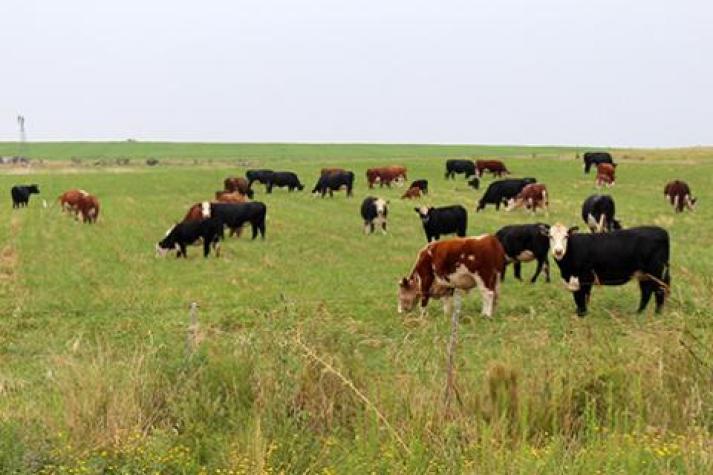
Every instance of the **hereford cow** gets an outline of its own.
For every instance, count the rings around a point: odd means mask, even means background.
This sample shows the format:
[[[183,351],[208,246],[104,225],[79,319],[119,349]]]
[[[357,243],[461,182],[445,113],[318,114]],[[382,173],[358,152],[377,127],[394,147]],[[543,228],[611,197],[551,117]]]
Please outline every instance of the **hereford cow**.
[[[72,189],[62,194],[58,198],[61,208],[78,218],[81,217],[83,222],[88,223],[94,223],[98,218],[100,207],[98,198],[81,189]]]
[[[478,177],[482,177],[485,171],[491,172],[495,176],[499,177],[505,174],[509,174],[509,172],[505,166],[503,162],[496,160],[477,160],[475,163],[477,175]]]
[[[475,164],[472,160],[456,159],[450,159],[446,161],[446,170],[445,177],[446,179],[450,178],[454,179],[456,174],[465,174],[466,179],[467,178],[476,174]]]
[[[361,207],[361,215],[364,221],[364,230],[365,234],[370,234],[374,232],[376,226],[381,226],[382,233],[386,234],[387,219],[388,211],[388,201],[378,197],[369,196],[363,200]]]
[[[674,212],[681,212],[685,209],[694,210],[698,198],[693,197],[689,186],[687,183],[679,180],[675,180],[666,184],[664,191],[664,195],[674,208]]]
[[[389,166],[385,167],[371,168],[366,170],[367,183],[371,189],[375,183],[379,183],[381,188],[385,183],[389,188],[392,182],[399,182],[407,180],[407,171],[406,167],[400,166]]]
[[[31,194],[39,194],[40,192],[37,184],[33,184],[31,185],[16,185],[11,188],[11,196],[13,204],[13,208],[27,207]]]
[[[346,197],[352,196],[352,192],[354,179],[354,174],[350,170],[345,172],[334,172],[320,176],[312,192],[314,195],[321,194],[322,199],[328,191],[331,198],[334,191],[337,191],[344,187],[346,188]]]
[[[422,195],[422,191],[420,188],[416,187],[410,187],[401,197],[401,199],[416,199],[421,197]]]
[[[632,278],[636,278],[639,282],[641,296],[638,311],[642,312],[646,307],[652,295],[655,294],[657,313],[661,311],[670,282],[669,261],[669,235],[664,229],[655,226],[639,227],[614,231],[610,233],[576,234],[576,228],[568,228],[561,224],[556,224],[549,229],[550,248],[560,270],[561,276],[568,290],[572,292],[579,316],[585,316],[593,285],[621,285],[626,283]]]
[[[601,164],[597,165],[597,175],[595,180],[595,184],[597,187],[601,187],[605,185],[608,187],[615,185],[615,164],[603,163]]]
[[[498,211],[501,205],[508,202],[511,199],[517,196],[523,188],[529,184],[536,183],[536,179],[530,177],[521,179],[507,179],[495,181],[490,184],[479,201],[476,210],[477,213],[488,204],[493,204]]]
[[[534,214],[538,207],[543,208],[547,213],[549,205],[547,187],[543,184],[534,183],[526,185],[516,196],[508,201],[508,211],[523,207],[523,206]]]
[[[549,225],[542,223],[535,224],[513,225],[502,227],[496,234],[505,251],[508,263],[514,262],[514,274],[516,279],[521,280],[521,263],[536,260],[537,264],[536,270],[531,279],[531,283],[535,283],[540,273],[544,268],[546,281],[550,283],[550,268],[548,256],[549,246],[549,240],[547,236],[549,229]]]
[[[491,317],[495,308],[499,294],[501,280],[505,269],[506,261],[504,250],[497,238],[491,235],[484,235],[476,237],[455,238],[429,244],[420,251],[416,262],[410,274],[400,280],[398,292],[398,312],[402,313],[411,310],[420,298],[421,315],[425,314],[426,308],[430,299],[444,298],[444,311],[449,314],[451,298],[455,291],[466,292],[476,287],[480,290],[482,298],[482,314],[487,317]]]
[[[436,208],[424,206],[414,208],[418,214],[422,222],[423,228],[428,242],[439,239],[442,234],[456,234],[460,237],[465,237],[467,229],[467,210],[461,205],[448,206]]]
[[[156,254],[159,256],[164,256],[172,250],[176,250],[178,258],[182,257],[187,258],[187,246],[196,243],[201,239],[204,247],[204,257],[208,257],[211,246],[215,251],[216,257],[219,257],[220,241],[223,231],[223,224],[218,218],[208,218],[181,222],[169,229],[164,238],[156,244]]]
[[[596,194],[588,197],[583,203],[581,213],[582,218],[592,232],[610,232],[621,228],[620,222],[615,219],[615,205],[614,201],[610,195],[600,195]]]
[[[592,165],[596,166],[603,163],[614,164],[611,154],[607,152],[585,152],[583,155],[584,169],[584,173],[588,174]]]
[[[229,177],[224,180],[224,190],[228,192],[237,192],[247,196],[248,198],[253,199],[254,193],[250,186],[250,184],[246,178],[240,177]]]
[[[242,203],[248,201],[248,197],[238,191],[228,192],[230,191],[216,191],[215,195],[215,199],[217,202],[234,203]]]
[[[424,179],[419,179],[421,180],[416,180],[411,183],[409,187],[410,188],[417,188],[421,190],[422,194],[426,195],[427,193],[428,195],[428,180]]]

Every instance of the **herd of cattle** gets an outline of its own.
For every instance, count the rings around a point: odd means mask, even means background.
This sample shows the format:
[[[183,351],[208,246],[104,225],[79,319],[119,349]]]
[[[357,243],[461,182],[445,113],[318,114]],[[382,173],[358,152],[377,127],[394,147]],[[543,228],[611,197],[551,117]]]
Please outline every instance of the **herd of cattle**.
[[[615,204],[611,196],[595,194],[584,200],[581,216],[592,234],[578,234],[576,228],[542,223],[505,226],[493,234],[466,237],[468,217],[467,209],[460,205],[439,207],[419,206],[414,208],[421,221],[428,244],[419,252],[411,273],[399,280],[398,291],[398,313],[412,310],[419,301],[422,314],[431,299],[442,299],[447,312],[454,294],[478,288],[482,296],[482,313],[489,318],[493,313],[507,265],[513,263],[515,279],[521,280],[522,262],[536,261],[537,265],[531,283],[544,271],[546,282],[550,281],[549,252],[553,255],[566,286],[573,294],[578,316],[585,315],[593,285],[621,285],[634,278],[639,282],[641,296],[639,311],[643,311],[653,294],[657,313],[661,310],[670,285],[668,233],[660,227],[647,226],[624,229],[615,217]],[[270,195],[275,187],[301,191],[305,187],[293,171],[247,170],[245,177],[227,177],[213,200],[192,204],[181,222],[172,227],[156,245],[156,253],[163,256],[174,250],[178,257],[187,257],[187,246],[201,242],[206,258],[212,248],[218,256],[225,227],[238,236],[244,224],[251,224],[253,240],[259,235],[265,239],[267,205],[254,199],[254,183],[264,184],[266,193]],[[539,207],[547,212],[549,204],[547,187],[533,177],[501,179],[491,182],[477,203],[476,213],[492,203],[498,211],[502,205],[509,210],[524,207],[534,214]],[[486,171],[498,178],[511,173],[499,160],[447,160],[445,178],[454,179],[457,174],[464,174],[469,184],[477,190]],[[97,197],[83,190],[73,188],[57,198],[62,209],[86,223],[97,222],[100,206]],[[322,198],[342,189],[352,197],[355,173],[341,168],[323,168],[311,193]],[[377,196],[367,196],[362,202],[360,212],[367,235],[379,229],[386,234],[389,202]],[[608,152],[587,152],[583,156],[585,174],[594,165],[597,169],[596,185],[614,185],[615,164]],[[404,184],[407,179],[407,169],[401,165],[367,169],[366,176],[369,188]],[[676,212],[694,208],[696,201],[685,181],[675,180],[665,185],[664,194]],[[39,194],[38,184],[13,186],[11,193],[14,208],[27,206],[31,194]],[[416,199],[428,193],[428,180],[420,179],[412,182],[401,199]],[[455,238],[439,241],[440,236],[456,234]]]

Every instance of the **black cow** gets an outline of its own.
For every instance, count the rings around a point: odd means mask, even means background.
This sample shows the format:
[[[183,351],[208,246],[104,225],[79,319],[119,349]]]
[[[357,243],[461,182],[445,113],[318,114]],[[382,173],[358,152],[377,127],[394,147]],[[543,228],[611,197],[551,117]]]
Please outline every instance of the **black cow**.
[[[475,177],[474,177],[467,183],[468,185],[476,190],[478,190],[480,186],[480,180],[477,176]]]
[[[275,171],[268,169],[258,169],[256,170],[250,170],[246,171],[246,177],[248,181],[248,188],[251,188],[253,183],[257,181],[258,182],[267,186],[268,186],[271,181]]]
[[[247,222],[251,223],[252,231],[252,239],[255,239],[259,233],[264,240],[265,236],[266,205],[261,202],[247,202],[243,203],[210,203],[210,216],[218,219],[226,226],[235,232]]]
[[[209,255],[211,246],[214,248],[217,258],[220,252],[220,242],[223,232],[223,224],[218,218],[209,218],[205,219],[184,221],[177,224],[168,231],[163,239],[156,244],[156,249],[157,255],[164,256],[171,250],[176,250],[178,258],[182,257],[187,258],[187,246],[196,243],[200,238],[203,241],[204,257]]]
[[[342,172],[336,171],[331,173],[320,176],[312,192],[314,194],[320,193],[323,199],[325,195],[328,191],[331,198],[333,195],[333,191],[338,191],[342,186],[346,187],[346,197],[352,196],[352,191],[354,179],[354,173],[350,171]]]
[[[455,159],[450,159],[446,161],[446,170],[445,177],[446,179],[450,178],[454,179],[456,174],[464,173],[466,178],[476,175],[475,163],[471,160]]]
[[[427,241],[438,240],[442,234],[456,234],[460,237],[465,237],[467,229],[467,211],[463,206],[459,205],[448,206],[436,208],[423,206],[414,208],[422,222]]]
[[[13,203],[13,208],[25,207],[28,205],[29,199],[31,194],[39,194],[40,192],[37,184],[33,184],[31,185],[19,185],[11,187],[11,195]]]
[[[495,181],[490,184],[484,194],[479,201],[476,209],[476,213],[485,208],[486,204],[494,204],[498,211],[501,204],[505,204],[510,198],[515,198],[526,185],[537,182],[535,178],[528,177],[521,179],[507,179]]]
[[[271,193],[274,186],[281,187],[288,187],[288,189],[291,193],[295,188],[300,191],[304,189],[304,185],[300,183],[298,176],[292,172],[274,172],[267,185],[266,189],[267,193]]]
[[[657,226],[638,227],[614,231],[610,233],[576,234],[576,228],[568,228],[561,224],[556,224],[549,229],[550,246],[568,290],[572,292],[579,316],[585,316],[592,288],[594,284],[611,285],[623,285],[632,278],[639,280],[641,295],[638,311],[642,313],[654,293],[657,313],[661,311],[670,283],[669,260],[670,245],[668,232]]]
[[[408,189],[412,188],[416,188],[420,189],[423,194],[428,194],[428,180],[422,179],[420,180],[416,180],[412,182]]]
[[[549,226],[543,223],[535,224],[513,225],[502,227],[496,234],[496,236],[504,248],[507,258],[507,262],[514,262],[514,274],[516,279],[521,280],[521,262],[537,261],[537,267],[535,272],[531,279],[532,284],[536,281],[540,273],[544,268],[546,281],[550,283],[550,268],[548,256],[549,246],[549,241],[547,234],[549,230]]]
[[[365,234],[369,234],[373,233],[375,229],[375,225],[381,225],[382,231],[386,235],[387,218],[388,214],[388,204],[389,202],[381,198],[369,196],[363,200],[360,211],[364,222],[364,230]]]
[[[592,232],[612,232],[610,231],[621,229],[621,225],[619,221],[615,219],[615,205],[614,201],[610,195],[597,195],[595,194],[588,197],[583,203],[581,213],[582,218]]]
[[[614,164],[611,154],[608,152],[586,152],[583,154],[584,168],[584,173],[588,174],[593,164],[596,169],[596,166],[602,163],[607,163]]]

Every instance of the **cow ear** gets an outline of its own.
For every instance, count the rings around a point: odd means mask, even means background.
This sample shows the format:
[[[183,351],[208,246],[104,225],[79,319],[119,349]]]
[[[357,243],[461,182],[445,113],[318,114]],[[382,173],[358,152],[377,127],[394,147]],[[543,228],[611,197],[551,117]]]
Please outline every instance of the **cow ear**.
[[[405,288],[407,288],[409,283],[407,278],[405,277],[403,277],[400,281],[399,283],[400,287]]]
[[[415,206],[414,211],[417,212],[419,215],[420,213],[420,208],[416,207]]]
[[[579,229],[579,227],[577,226],[573,226],[568,229],[568,235],[575,234]]]
[[[545,236],[549,236],[549,232],[550,226],[547,224],[540,224],[538,227],[541,234]]]
[[[390,200],[386,200],[386,202],[385,202],[387,205],[390,204]]]

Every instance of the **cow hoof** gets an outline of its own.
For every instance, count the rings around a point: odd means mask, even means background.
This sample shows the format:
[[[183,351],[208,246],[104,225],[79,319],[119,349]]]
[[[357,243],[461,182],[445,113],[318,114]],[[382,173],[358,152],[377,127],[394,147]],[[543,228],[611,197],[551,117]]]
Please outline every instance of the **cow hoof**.
[[[582,309],[578,309],[577,312],[577,316],[581,318],[582,318],[587,315],[587,311]]]

